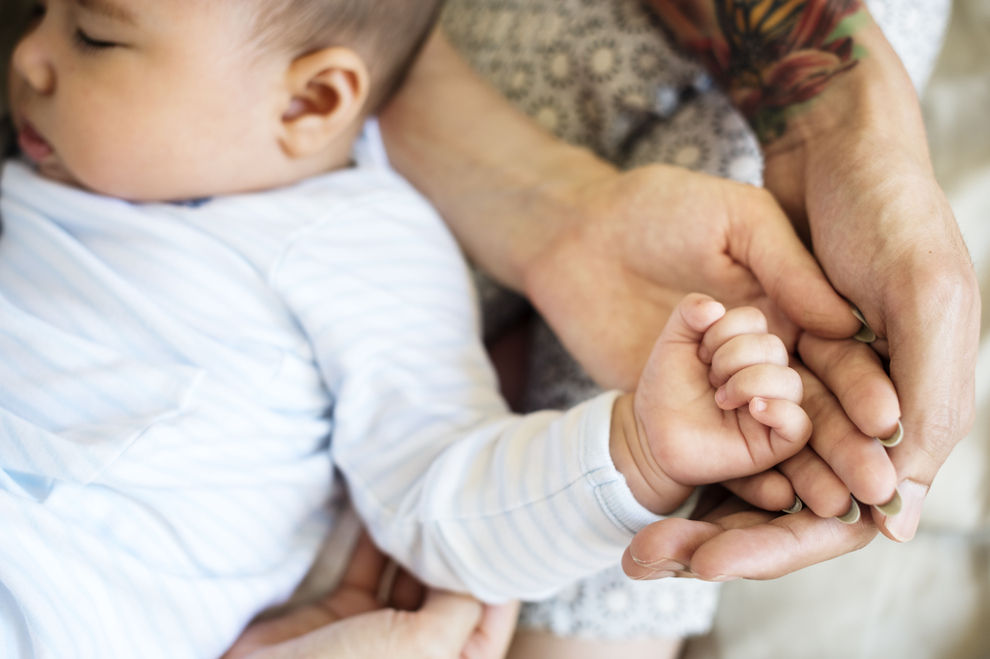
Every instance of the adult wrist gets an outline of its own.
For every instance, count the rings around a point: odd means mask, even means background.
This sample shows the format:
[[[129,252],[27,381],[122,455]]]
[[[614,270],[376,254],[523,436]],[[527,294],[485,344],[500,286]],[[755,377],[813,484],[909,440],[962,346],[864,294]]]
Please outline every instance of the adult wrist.
[[[615,168],[584,148],[557,141],[538,151],[539,158],[530,163],[526,170],[527,181],[519,181],[518,189],[525,191],[525,196],[520,205],[519,230],[513,255],[513,268],[518,277],[522,292],[532,299],[534,281],[542,281],[536,273],[544,269],[546,256],[571,238],[580,240],[580,234],[594,223],[594,208],[602,199],[594,192],[589,194],[589,190],[602,190],[601,184],[618,175]]]
[[[875,23],[870,18],[867,23],[855,33],[856,48],[863,53],[851,68],[833,77],[819,94],[806,103],[793,107],[787,116],[786,129],[774,139],[764,141],[764,152],[769,161],[779,155],[795,151],[806,157],[835,153],[828,150],[838,142],[855,143],[863,136],[873,141],[900,145],[905,153],[913,152],[915,159],[928,162],[928,154],[921,112],[916,91],[899,58]]]

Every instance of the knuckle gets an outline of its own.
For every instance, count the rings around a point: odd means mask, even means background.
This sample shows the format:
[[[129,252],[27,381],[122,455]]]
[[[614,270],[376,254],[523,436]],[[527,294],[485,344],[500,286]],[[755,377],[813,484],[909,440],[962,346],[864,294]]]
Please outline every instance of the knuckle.
[[[829,431],[823,431],[821,427],[816,427],[811,442],[815,451],[826,463],[831,464],[846,453],[855,454],[856,448],[868,439],[846,421],[840,431],[833,428]]]
[[[849,492],[837,484],[831,487],[815,489],[813,493],[808,495],[813,499],[806,502],[813,512],[820,517],[827,518],[836,517],[844,514],[849,510],[850,500]]]
[[[926,410],[920,420],[914,424],[913,434],[919,438],[921,449],[939,466],[958,442],[972,427],[974,416],[973,406],[971,402],[960,405],[948,405],[940,406]]]
[[[771,347],[777,354],[782,355],[785,359],[789,358],[789,352],[782,338],[776,334],[767,334],[766,339]]]
[[[753,327],[760,328],[760,331],[767,331],[767,321],[765,316],[761,310],[752,306],[742,306],[732,310],[734,319],[747,325]]]
[[[891,306],[895,313],[909,313],[915,309],[909,308],[898,309],[898,306],[913,305],[922,305],[927,308],[938,308],[944,314],[955,312],[967,312],[980,305],[979,287],[972,265],[968,260],[963,263],[948,258],[927,260],[923,263],[903,271],[901,285],[890,286]]]

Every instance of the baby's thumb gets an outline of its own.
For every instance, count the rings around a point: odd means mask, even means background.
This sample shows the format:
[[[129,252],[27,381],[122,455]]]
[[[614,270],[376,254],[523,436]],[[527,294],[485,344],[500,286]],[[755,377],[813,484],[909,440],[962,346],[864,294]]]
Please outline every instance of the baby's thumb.
[[[696,293],[691,293],[684,297],[674,310],[662,332],[660,339],[661,343],[679,343],[700,344],[706,331],[725,314],[726,310],[723,305],[707,295]]]

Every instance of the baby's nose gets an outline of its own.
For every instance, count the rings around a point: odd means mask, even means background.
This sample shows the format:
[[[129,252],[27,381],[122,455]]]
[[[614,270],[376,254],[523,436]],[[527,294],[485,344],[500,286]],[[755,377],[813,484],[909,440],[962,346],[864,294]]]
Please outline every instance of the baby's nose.
[[[11,59],[11,77],[13,81],[19,78],[25,82],[36,92],[40,94],[51,94],[55,91],[56,78],[54,69],[40,34],[40,29],[36,27],[18,42]]]

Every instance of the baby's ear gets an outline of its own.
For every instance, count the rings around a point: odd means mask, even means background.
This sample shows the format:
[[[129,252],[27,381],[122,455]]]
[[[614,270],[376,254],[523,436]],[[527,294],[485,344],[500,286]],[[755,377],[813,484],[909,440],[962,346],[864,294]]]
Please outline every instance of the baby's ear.
[[[351,126],[360,115],[369,92],[370,77],[363,60],[355,51],[346,48],[331,47],[302,56],[291,63],[286,74],[288,101],[281,118],[280,143],[290,157],[301,158],[316,155]]]

